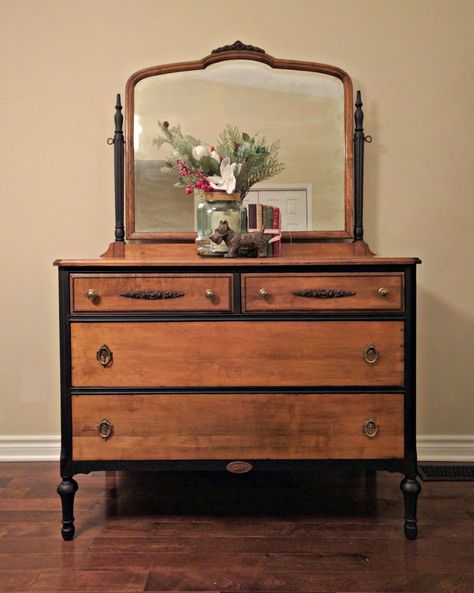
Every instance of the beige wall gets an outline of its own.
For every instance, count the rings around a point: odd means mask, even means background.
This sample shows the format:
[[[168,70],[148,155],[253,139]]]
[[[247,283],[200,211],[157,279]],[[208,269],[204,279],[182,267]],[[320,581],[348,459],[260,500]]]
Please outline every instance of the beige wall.
[[[113,130],[112,109],[116,91],[122,91],[129,73],[148,65],[199,58],[211,49],[238,39],[261,46],[275,56],[321,61],[340,66],[352,75],[355,87],[363,90],[366,110],[366,129],[375,139],[366,156],[366,236],[373,250],[382,255],[418,255],[425,261],[419,270],[419,432],[423,434],[473,434],[473,236],[474,174],[472,142],[474,135],[474,5],[473,1],[369,0],[276,0],[202,1],[124,0],[2,0],[1,5],[1,159],[2,241],[0,434],[57,434],[59,430],[59,371],[56,270],[52,268],[53,258],[98,256],[113,236],[112,149],[104,143]]]

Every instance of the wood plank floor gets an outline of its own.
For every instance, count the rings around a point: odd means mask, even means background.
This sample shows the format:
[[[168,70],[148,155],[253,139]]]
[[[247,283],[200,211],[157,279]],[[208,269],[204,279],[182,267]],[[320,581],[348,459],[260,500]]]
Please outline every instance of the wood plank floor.
[[[59,477],[56,463],[0,463],[0,592],[130,592],[145,591],[371,593],[474,593],[474,483],[424,483],[419,506],[419,540],[405,541],[402,528],[403,503],[399,489],[400,475],[333,470],[328,473],[252,473],[240,476],[216,473],[98,473],[76,476],[80,487],[76,498],[76,540],[64,543],[60,537],[60,505],[55,490]]]

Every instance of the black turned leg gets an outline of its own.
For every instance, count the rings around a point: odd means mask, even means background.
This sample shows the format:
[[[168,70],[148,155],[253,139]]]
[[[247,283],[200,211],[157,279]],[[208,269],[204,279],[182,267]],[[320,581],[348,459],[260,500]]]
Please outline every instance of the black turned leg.
[[[413,477],[405,476],[400,485],[400,488],[404,496],[405,506],[405,522],[404,527],[406,538],[412,540],[417,538],[417,520],[416,516],[417,506],[417,500],[418,496],[421,491],[421,487],[418,481]]]
[[[75,494],[78,488],[77,482],[71,477],[64,477],[58,486],[57,491],[61,498],[62,506],[62,527],[61,532],[64,540],[72,540],[75,532],[73,511]]]

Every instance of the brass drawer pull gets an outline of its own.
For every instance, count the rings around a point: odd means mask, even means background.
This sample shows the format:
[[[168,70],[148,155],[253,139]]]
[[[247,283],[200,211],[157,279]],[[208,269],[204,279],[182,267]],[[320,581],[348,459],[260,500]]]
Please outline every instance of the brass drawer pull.
[[[265,300],[266,298],[267,300],[269,296],[269,292],[265,289],[263,288],[259,290],[259,297]]]
[[[92,289],[88,289],[87,293],[86,294],[87,298],[92,301],[96,300],[98,296],[96,292]]]
[[[369,364],[373,364],[378,360],[379,354],[374,344],[369,344],[365,349],[363,352],[363,357],[365,361]]]
[[[104,368],[110,366],[113,360],[113,354],[112,352],[107,345],[103,344],[101,347],[97,352],[96,357],[97,360]]]
[[[385,297],[389,295],[390,293],[389,289],[385,287],[381,287],[380,289],[379,287],[378,293],[379,293],[381,297]]]
[[[362,426],[362,430],[363,434],[369,438],[374,438],[378,433],[379,429],[379,425],[376,421],[376,420],[372,418],[368,418],[363,424]]]
[[[109,419],[105,418],[99,422],[97,426],[97,430],[98,436],[104,440],[107,440],[113,435],[114,429],[113,425]]]
[[[210,300],[212,300],[214,299],[216,295],[214,291],[211,289],[207,289],[205,292],[205,297]]]

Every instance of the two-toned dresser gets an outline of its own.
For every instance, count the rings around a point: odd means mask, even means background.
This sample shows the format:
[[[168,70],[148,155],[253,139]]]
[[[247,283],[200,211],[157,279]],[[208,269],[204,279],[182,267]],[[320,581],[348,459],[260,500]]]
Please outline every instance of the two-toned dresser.
[[[359,92],[354,109],[351,78],[340,68],[317,63],[274,58],[259,48],[239,42],[216,49],[201,60],[150,67],[133,73],[126,85],[125,135],[120,95],[116,103],[114,145],[115,173],[115,240],[101,258],[86,260],[58,260],[60,290],[62,477],[58,490],[62,500],[64,540],[74,538],[73,500],[77,489],[76,474],[102,470],[196,469],[238,473],[271,469],[303,469],[339,465],[400,472],[405,503],[405,535],[412,540],[417,535],[416,505],[420,487],[416,477],[416,258],[376,258],[363,240],[362,209],[364,149],[363,111]],[[223,125],[234,139],[232,149],[238,155],[255,147],[248,132],[266,133],[274,151],[280,145],[284,170],[272,178],[276,184],[258,191],[258,200],[280,200],[283,231],[280,258],[202,257],[196,254],[192,197],[176,192],[168,174],[175,164],[157,135],[157,119],[162,133],[192,134],[183,144],[217,140]],[[305,229],[294,230],[295,221]]]
[[[313,468],[317,462],[348,463],[368,468],[404,472],[402,487],[406,503],[405,534],[416,537],[416,496],[420,488],[416,482],[415,401],[415,260],[370,257],[317,258],[317,246],[313,257],[260,260],[202,260],[183,245],[183,259],[117,259],[59,262],[61,317],[62,394],[62,481],[58,489],[64,502],[63,535],[66,540],[74,536],[73,497],[77,487],[73,474],[98,470],[153,469],[210,469],[239,472],[273,468]]]

